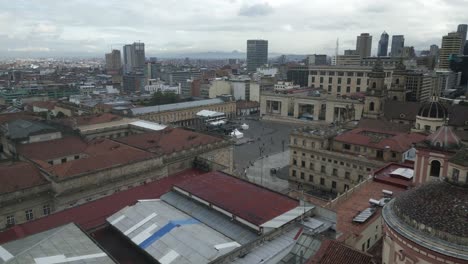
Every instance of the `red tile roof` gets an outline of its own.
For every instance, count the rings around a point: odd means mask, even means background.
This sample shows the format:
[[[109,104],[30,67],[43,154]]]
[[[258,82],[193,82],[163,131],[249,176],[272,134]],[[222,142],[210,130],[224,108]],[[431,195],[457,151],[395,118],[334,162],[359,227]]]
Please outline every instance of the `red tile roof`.
[[[411,145],[425,140],[425,135],[418,133],[404,133],[392,131],[387,131],[375,129],[365,128],[357,128],[337,136],[333,139],[336,141],[373,148],[382,149],[382,150],[389,146],[392,151],[400,152],[404,152],[411,148]]]
[[[96,139],[89,142],[86,142],[78,137],[68,137],[63,139],[20,145],[18,153],[32,160],[52,174],[60,178],[64,178],[93,171],[153,158],[154,154],[143,150],[126,145],[107,139]],[[79,159],[69,161],[61,164],[53,165],[47,164],[48,160],[69,156],[77,155],[82,154]]]
[[[374,263],[371,255],[357,250],[350,247],[342,243],[332,240],[325,240],[316,254],[305,263],[310,264],[370,264]]]
[[[169,176],[160,180],[119,192],[85,204],[58,212],[42,218],[37,219],[33,221],[18,225],[0,233],[0,244],[25,237],[34,234],[54,228],[71,222],[75,223],[85,230],[89,230],[105,224],[106,218],[120,210],[124,207],[134,204],[137,200],[144,199],[156,199],[171,189],[174,184],[188,179],[195,178],[203,172],[191,169],[174,175]]]
[[[374,199],[379,200],[384,197],[382,191],[385,189],[393,192],[394,197],[406,190],[407,189],[375,181],[366,183],[343,200],[334,205],[331,209],[337,213],[337,229],[344,234],[340,237],[340,241],[343,241],[352,235],[359,236],[367,227],[381,212],[379,209],[364,223],[357,223],[353,222],[353,218],[365,209],[370,207],[369,199]]]
[[[408,188],[413,185],[412,180],[410,180],[398,177],[392,176],[391,175],[392,172],[399,168],[405,168],[414,169],[414,163],[412,164],[408,163],[404,164],[390,163],[379,169],[374,172],[374,181],[388,184],[393,185],[397,187],[404,188]]]
[[[48,141],[26,144],[22,144],[17,146],[17,150],[19,154],[33,160],[43,160],[43,161],[60,158],[77,154],[83,153],[87,147],[87,143],[79,137],[74,136],[70,136],[59,139]]]
[[[167,128],[163,130],[133,135],[126,137],[115,139],[119,142],[155,153],[162,155],[168,154],[186,149],[189,149],[201,145],[205,145],[211,143],[219,142],[224,139],[204,134],[186,130],[181,128]]]
[[[148,152],[107,139],[97,139],[90,142],[88,146],[84,152],[88,155],[87,157],[52,166],[50,166],[47,170],[60,178],[65,178],[71,176],[103,169],[109,168],[120,165],[127,164],[152,158],[154,155]]]
[[[2,194],[30,188],[41,185],[47,184],[48,182],[41,174],[38,168],[32,164],[27,162],[5,162],[0,165],[0,194]]]
[[[59,122],[67,126],[82,126],[98,124],[110,122],[117,121],[122,119],[122,117],[112,114],[108,113],[102,113],[104,114],[99,114],[89,115],[74,117],[66,118],[59,120]]]
[[[19,112],[15,113],[10,113],[0,114],[0,124],[4,124],[4,123],[19,119],[28,120],[34,120],[41,119],[37,116],[35,116],[30,113],[24,112]]]
[[[228,175],[221,172],[211,172],[189,180],[175,184],[175,186],[219,207],[258,226],[298,206],[299,202],[289,197],[254,184]]]

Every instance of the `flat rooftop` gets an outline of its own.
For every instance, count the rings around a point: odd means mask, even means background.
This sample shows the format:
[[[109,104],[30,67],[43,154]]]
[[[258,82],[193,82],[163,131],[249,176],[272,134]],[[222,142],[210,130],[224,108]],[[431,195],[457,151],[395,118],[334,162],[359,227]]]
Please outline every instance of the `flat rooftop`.
[[[353,222],[353,219],[363,211],[370,207],[369,199],[379,200],[384,198],[383,190],[387,190],[393,192],[393,197],[397,196],[407,189],[375,181],[371,181],[366,183],[365,183],[353,192],[350,196],[334,205],[332,209],[337,213],[337,231],[344,233],[339,240],[343,241],[348,237],[352,235],[360,235],[374,219],[376,219],[381,213],[380,207],[377,207],[375,213],[362,223]]]
[[[259,226],[299,206],[299,201],[284,195],[228,175],[221,172],[209,172],[199,177],[175,184],[175,188],[179,189],[214,205],[257,226]]]
[[[412,184],[412,178],[409,179],[398,175],[394,174],[395,171],[399,169],[403,169],[412,170],[414,166],[401,164],[391,163],[390,163],[374,172],[374,181],[384,183],[398,187],[403,188],[409,188]]]
[[[105,264],[116,263],[96,244],[82,231],[75,225],[75,224],[72,223],[52,229],[14,241],[0,245],[0,263],[15,263],[19,264],[32,263],[42,264],[65,263],[81,263],[86,264],[101,263]]]

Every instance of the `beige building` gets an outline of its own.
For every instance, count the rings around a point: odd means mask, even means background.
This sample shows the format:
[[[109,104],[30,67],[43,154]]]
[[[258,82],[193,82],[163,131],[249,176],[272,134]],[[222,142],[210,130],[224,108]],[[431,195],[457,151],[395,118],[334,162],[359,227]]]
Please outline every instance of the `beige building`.
[[[215,98],[219,96],[228,94],[232,94],[232,88],[230,82],[227,80],[219,79],[221,80],[216,79],[212,80],[208,86],[208,97],[211,98]]]
[[[350,66],[320,66],[318,67],[311,67],[309,70],[308,86],[325,89],[329,94],[336,95],[350,94],[362,92],[366,92],[368,85],[369,74],[372,70],[372,67]],[[391,80],[391,74],[393,69],[384,69],[385,73],[385,84],[390,86]]]
[[[450,64],[449,59],[450,55],[455,54],[460,54],[461,49],[463,41],[459,33],[457,32],[453,32],[449,33],[445,36],[443,36],[442,41],[441,47],[439,53],[439,61],[438,68],[441,69],[449,69]]]
[[[228,118],[234,117],[236,114],[236,102],[228,99],[226,100],[219,98],[212,99],[209,99],[164,105],[134,108],[129,110],[125,110],[121,113],[128,116],[159,123],[168,124],[179,124],[185,126],[189,126],[195,123],[199,120],[195,114],[202,110],[208,110],[225,113]]]
[[[362,100],[346,98],[341,98],[333,96],[318,94],[320,96],[310,96],[307,91],[303,93],[289,94],[270,93],[266,92],[262,93],[260,104],[260,112],[263,117],[270,119],[299,121],[297,120],[300,119],[305,121],[309,120],[322,120],[328,123],[337,122],[344,122],[352,120],[359,120],[362,114],[363,108],[363,104]]]
[[[424,135],[416,133],[387,132],[374,129],[365,129],[359,128],[348,131],[338,128],[309,128],[305,127],[292,132],[290,136],[290,170],[289,181],[293,184],[301,184],[306,189],[319,189],[335,193],[342,193],[368,177],[374,169],[380,167],[389,162],[402,162],[413,157],[412,145],[425,139]]]

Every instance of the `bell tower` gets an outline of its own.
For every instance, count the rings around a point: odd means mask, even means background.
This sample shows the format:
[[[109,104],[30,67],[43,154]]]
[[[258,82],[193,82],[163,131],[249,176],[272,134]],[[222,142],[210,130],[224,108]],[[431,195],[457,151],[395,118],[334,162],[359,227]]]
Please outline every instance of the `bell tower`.
[[[406,101],[406,74],[407,76],[406,66],[404,65],[402,60],[400,60],[396,66],[393,72],[392,77],[392,82],[390,88],[388,92],[388,98],[391,100],[399,101],[403,102]]]
[[[364,107],[363,116],[365,118],[377,119],[383,116],[383,109],[387,92],[385,84],[385,73],[380,59],[378,59],[375,64],[371,72],[368,74],[369,82],[365,97],[365,103]]]

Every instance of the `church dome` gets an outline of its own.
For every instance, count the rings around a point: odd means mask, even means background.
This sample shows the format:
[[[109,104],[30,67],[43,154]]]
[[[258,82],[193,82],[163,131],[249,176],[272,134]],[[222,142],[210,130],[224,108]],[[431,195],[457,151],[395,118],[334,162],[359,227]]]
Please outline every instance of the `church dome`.
[[[404,192],[400,196],[396,198],[393,204],[393,210],[404,223],[428,235],[437,237],[440,239],[453,243],[468,244],[468,240],[462,239],[468,237],[468,225],[465,223],[468,216],[468,189],[465,187],[457,186],[445,181],[434,181],[423,185],[415,189]]]
[[[421,106],[418,112],[418,116],[424,117],[427,118],[431,118],[444,119],[448,117],[448,113],[447,109],[444,105],[439,102],[435,100],[433,100],[433,101],[425,103]]]

